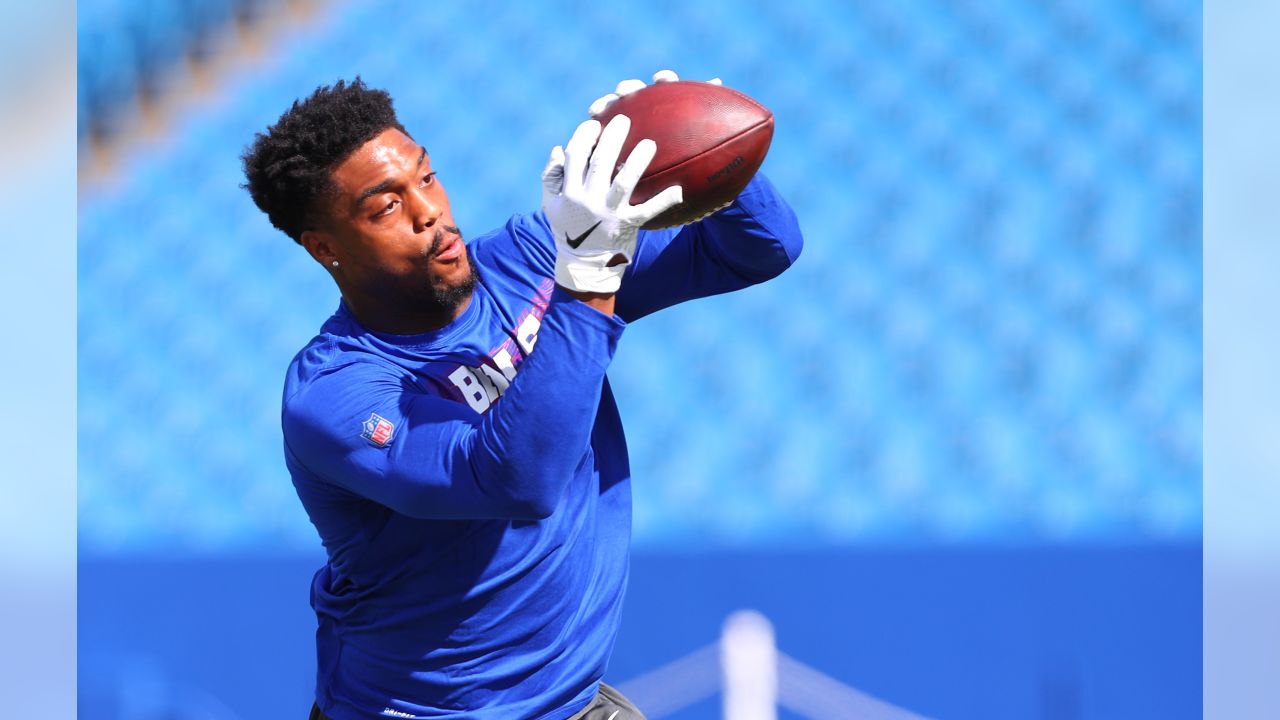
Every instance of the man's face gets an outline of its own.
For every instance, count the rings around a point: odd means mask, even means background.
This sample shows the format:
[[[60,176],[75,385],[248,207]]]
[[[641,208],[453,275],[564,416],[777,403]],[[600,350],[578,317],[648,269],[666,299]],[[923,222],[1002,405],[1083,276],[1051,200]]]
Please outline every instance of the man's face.
[[[331,178],[336,188],[323,229],[333,260],[309,248],[319,261],[330,266],[334,259],[340,264],[332,270],[345,292],[383,303],[410,303],[424,301],[446,306],[455,306],[470,293],[473,272],[460,233],[455,224],[444,187],[437,180],[424,147],[395,128],[386,130],[362,146],[332,171]]]

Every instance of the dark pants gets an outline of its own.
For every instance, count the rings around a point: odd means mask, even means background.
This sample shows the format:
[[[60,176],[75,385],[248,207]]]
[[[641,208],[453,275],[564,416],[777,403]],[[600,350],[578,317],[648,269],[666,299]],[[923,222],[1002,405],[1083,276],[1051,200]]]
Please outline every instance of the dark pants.
[[[644,715],[616,689],[606,684],[601,682],[596,697],[582,710],[567,720],[645,720]]]
[[[585,708],[572,716],[567,720],[645,720],[644,715],[616,689],[606,684],[601,682],[596,696]],[[318,709],[314,704],[308,720],[329,720],[326,716]]]

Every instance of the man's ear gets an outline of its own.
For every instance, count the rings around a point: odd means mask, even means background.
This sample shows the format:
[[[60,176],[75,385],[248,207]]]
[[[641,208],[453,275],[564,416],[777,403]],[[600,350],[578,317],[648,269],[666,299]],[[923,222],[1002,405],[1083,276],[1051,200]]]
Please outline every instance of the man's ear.
[[[336,247],[333,237],[325,231],[312,229],[303,231],[300,240],[302,245],[312,257],[326,269],[331,271],[334,267],[333,263],[339,261],[335,253]]]

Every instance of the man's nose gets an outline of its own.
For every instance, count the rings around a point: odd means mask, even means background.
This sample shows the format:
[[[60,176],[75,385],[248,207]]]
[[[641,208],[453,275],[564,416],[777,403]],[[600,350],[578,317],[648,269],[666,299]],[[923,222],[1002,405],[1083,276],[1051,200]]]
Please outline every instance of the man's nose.
[[[415,232],[422,232],[434,226],[442,211],[441,204],[435,201],[421,189],[414,189],[410,197],[411,209]]]

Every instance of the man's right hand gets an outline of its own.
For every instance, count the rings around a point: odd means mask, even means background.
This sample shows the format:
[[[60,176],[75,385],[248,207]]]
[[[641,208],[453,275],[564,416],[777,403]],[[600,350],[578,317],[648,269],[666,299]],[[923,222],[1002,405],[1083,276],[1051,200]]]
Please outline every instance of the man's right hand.
[[[611,177],[630,126],[629,118],[619,114],[602,131],[599,121],[589,120],[579,125],[566,147],[553,147],[543,175],[543,207],[555,236],[557,251],[555,274],[557,283],[566,289],[580,293],[613,294],[619,289],[623,272],[634,254],[637,232],[644,223],[682,201],[682,189],[678,186],[669,187],[642,204],[633,206],[629,201],[636,185],[657,151],[653,140],[645,139],[638,143],[615,178]]]

